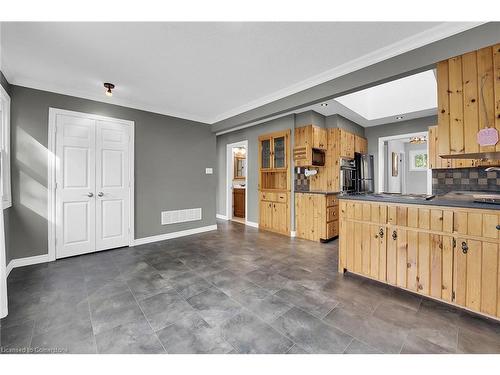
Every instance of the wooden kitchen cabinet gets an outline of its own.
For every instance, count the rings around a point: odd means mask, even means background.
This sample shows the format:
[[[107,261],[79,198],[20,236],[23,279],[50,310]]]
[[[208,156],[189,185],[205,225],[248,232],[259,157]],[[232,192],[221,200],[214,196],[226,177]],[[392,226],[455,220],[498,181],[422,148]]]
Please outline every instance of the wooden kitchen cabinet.
[[[295,193],[295,213],[296,233],[297,237],[314,241],[325,241],[338,236],[339,232],[338,219],[338,200],[335,195],[331,195],[307,193]]]
[[[454,208],[425,205],[379,203],[341,199],[339,205],[340,227],[339,272],[349,271],[399,287],[413,292],[472,310],[491,317],[500,318],[500,212],[493,210]]]
[[[327,149],[327,133],[326,129],[313,125],[308,125],[298,128],[296,128],[294,132],[294,148],[299,147],[303,147],[308,146],[314,148],[325,150]]]
[[[307,126],[296,128],[294,134],[294,143],[293,156],[294,162],[296,167],[305,167],[312,166],[312,153],[313,149],[318,149],[326,151],[328,147],[327,130],[313,125],[307,125]]]
[[[290,187],[290,130],[286,130],[259,136],[259,228],[283,234],[290,235],[290,209],[289,205]]]
[[[368,148],[367,139],[358,135],[355,135],[354,138],[354,144],[355,144],[354,148],[354,152],[360,153],[363,154],[367,154],[368,152]]]
[[[352,158],[354,158],[355,146],[355,135],[349,132],[339,128],[340,138],[339,157]]]
[[[500,152],[500,141],[495,145],[482,147],[478,144],[476,135],[479,130],[489,127],[494,128],[500,131],[500,107],[497,103],[500,97],[500,44],[474,51],[442,61],[437,64],[438,110],[438,153],[443,156],[450,155],[467,157],[468,154]]]
[[[485,160],[481,159],[452,159],[439,157],[438,130],[437,126],[430,126],[428,133],[429,150],[428,159],[428,165],[429,169],[439,169],[462,168],[496,166],[500,165],[500,159],[494,159]]]

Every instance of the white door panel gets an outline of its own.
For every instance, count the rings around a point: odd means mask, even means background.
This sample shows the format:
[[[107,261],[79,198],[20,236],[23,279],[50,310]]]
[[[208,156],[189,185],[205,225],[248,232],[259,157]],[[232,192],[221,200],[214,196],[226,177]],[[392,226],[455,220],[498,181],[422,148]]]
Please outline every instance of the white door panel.
[[[96,250],[125,246],[129,245],[129,197],[130,189],[129,156],[130,152],[129,137],[130,127],[121,123],[109,121],[97,121],[96,146],[97,144],[96,171],[97,212],[96,219]]]
[[[56,227],[56,256],[60,258],[95,251],[95,245],[95,120],[62,115],[58,115],[56,121],[56,152],[59,166],[56,173],[56,208],[57,212]]]
[[[95,120],[90,118],[58,114],[56,118],[56,154],[57,158],[56,179],[56,257],[59,258],[129,245],[130,183],[129,159],[130,155],[130,127],[119,122]]]

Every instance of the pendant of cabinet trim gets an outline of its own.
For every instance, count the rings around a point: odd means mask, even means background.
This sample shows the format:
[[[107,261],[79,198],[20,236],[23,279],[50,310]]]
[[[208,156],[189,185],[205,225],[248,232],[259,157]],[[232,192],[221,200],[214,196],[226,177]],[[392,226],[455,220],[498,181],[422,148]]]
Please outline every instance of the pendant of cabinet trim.
[[[259,155],[258,159],[259,167],[259,228],[265,230],[288,235],[290,234],[290,139],[291,130],[287,130],[271,133],[259,136]]]
[[[349,271],[401,288],[471,310],[500,320],[500,212],[492,210],[465,209],[431,206],[382,204],[347,200],[340,200],[339,207],[340,224],[339,263],[339,272]]]

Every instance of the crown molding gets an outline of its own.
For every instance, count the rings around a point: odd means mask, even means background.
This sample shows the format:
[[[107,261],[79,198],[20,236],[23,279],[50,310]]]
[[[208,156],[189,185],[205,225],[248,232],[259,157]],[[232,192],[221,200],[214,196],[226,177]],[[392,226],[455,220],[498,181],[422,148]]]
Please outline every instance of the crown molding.
[[[455,23],[444,23],[422,32],[409,37],[397,42],[345,63],[337,67],[307,79],[254,101],[233,109],[213,118],[209,123],[213,124],[240,114],[307,89],[361,69],[426,45],[476,27],[486,23],[486,22],[460,22]]]

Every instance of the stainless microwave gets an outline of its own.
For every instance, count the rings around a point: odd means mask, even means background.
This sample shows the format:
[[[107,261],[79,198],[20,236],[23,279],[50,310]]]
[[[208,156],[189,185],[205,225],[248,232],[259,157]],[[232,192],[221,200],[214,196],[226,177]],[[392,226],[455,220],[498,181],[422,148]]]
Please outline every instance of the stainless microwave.
[[[319,149],[313,148],[312,151],[312,166],[324,166],[325,164],[325,153],[324,151]]]

